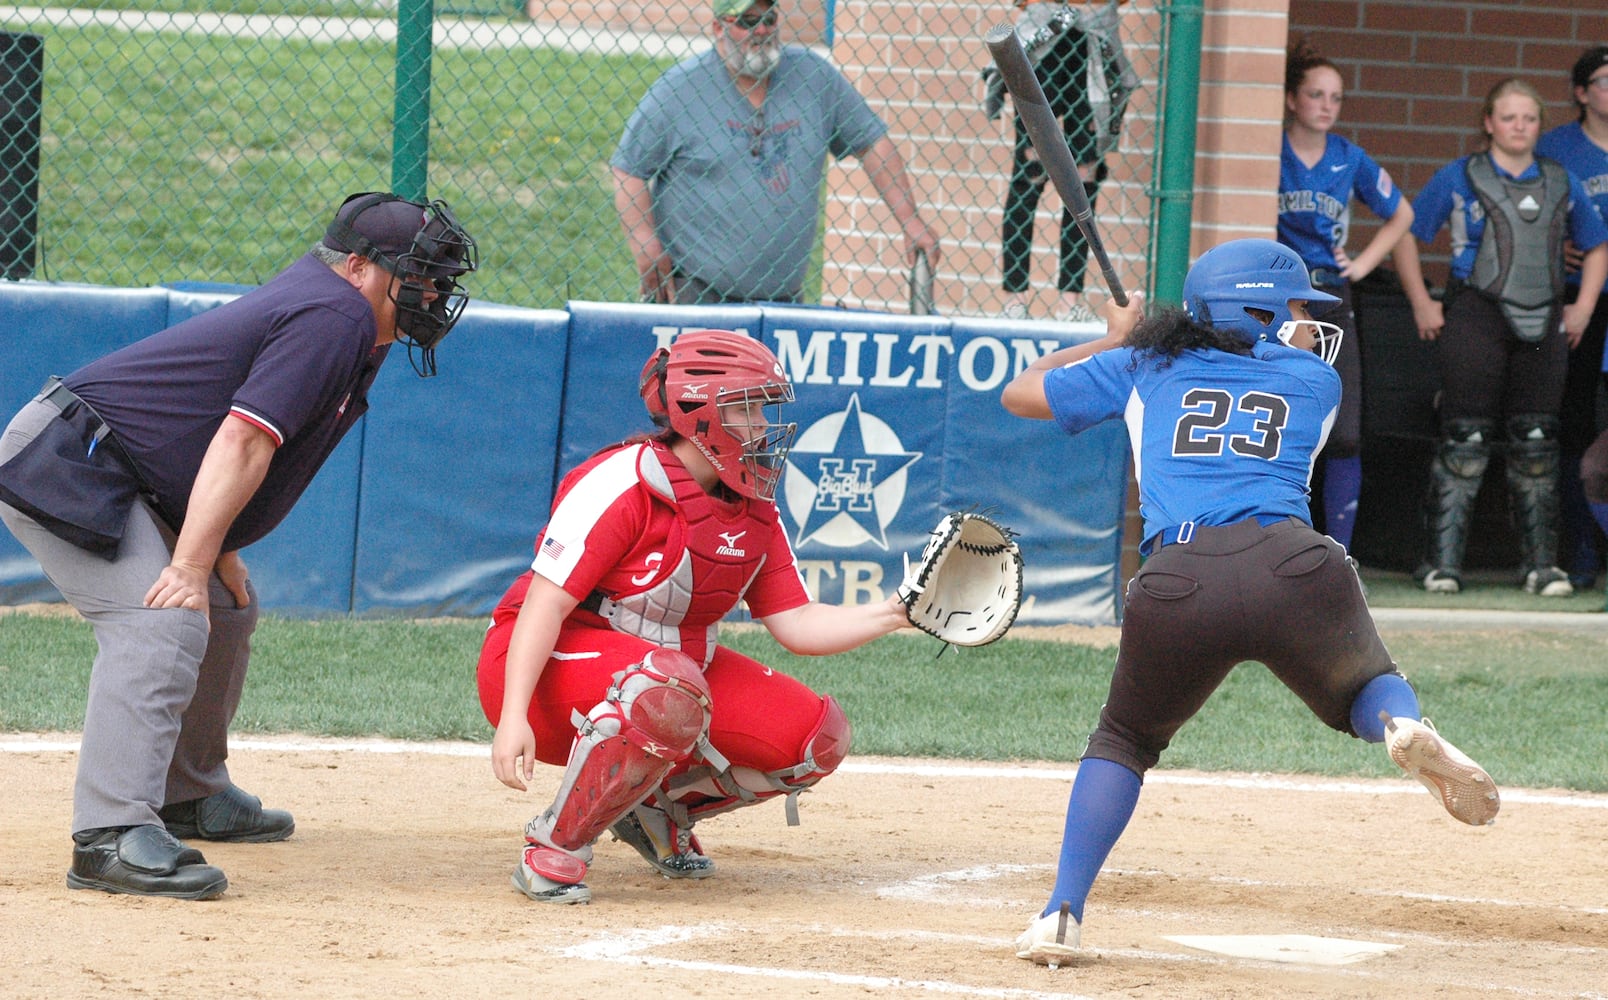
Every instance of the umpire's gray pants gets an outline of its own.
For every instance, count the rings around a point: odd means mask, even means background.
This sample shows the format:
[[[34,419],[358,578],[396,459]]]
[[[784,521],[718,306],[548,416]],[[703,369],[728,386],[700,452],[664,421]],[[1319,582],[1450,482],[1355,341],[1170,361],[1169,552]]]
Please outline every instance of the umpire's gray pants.
[[[210,586],[210,635],[205,615],[185,608],[151,609],[144,606],[144,595],[170,561],[175,536],[141,499],[134,504],[116,559],[109,562],[56,537],[31,518],[0,501],[0,519],[37,560],[50,581],[93,627],[98,647],[90,679],[74,795],[73,832],[102,827],[161,824],[156,812],[163,804],[203,797],[228,787],[227,732],[239,702],[258,613],[254,589],[248,607],[236,609],[234,597],[214,573]],[[37,400],[22,408],[0,438],[0,463],[21,450],[59,411]]]

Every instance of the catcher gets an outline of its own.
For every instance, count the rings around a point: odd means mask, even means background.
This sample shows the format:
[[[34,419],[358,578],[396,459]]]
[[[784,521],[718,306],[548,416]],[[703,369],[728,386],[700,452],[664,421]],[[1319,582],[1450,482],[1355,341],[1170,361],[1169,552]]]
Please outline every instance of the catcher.
[[[796,427],[781,421],[781,407],[793,399],[793,389],[773,354],[754,339],[712,329],[686,333],[647,360],[639,391],[659,431],[604,449],[567,475],[558,488],[549,522],[536,540],[533,567],[515,580],[494,612],[478,665],[479,694],[486,717],[495,725],[491,768],[500,782],[524,791],[538,761],[566,767],[553,804],[529,822],[512,884],[534,901],[586,903],[592,894],[584,881],[595,838],[608,829],[669,878],[703,879],[715,871],[692,828],[702,819],[769,799],[785,798],[789,824],[797,823],[796,797],[835,769],[850,749],[850,724],[834,698],[717,643],[717,623],[741,601],[786,649],[806,656],[846,651],[907,625],[906,602],[936,591],[926,559],[894,596],[873,605],[835,606],[810,599],[773,500]],[[996,635],[1015,613],[1013,608],[982,614]]]
[[[1147,559],[1128,587],[1118,655],[1109,693],[1073,783],[1054,886],[1048,903],[1017,941],[1017,957],[1056,967],[1075,954],[1089,889],[1136,807],[1143,776],[1234,667],[1248,659],[1263,663],[1330,728],[1385,746],[1393,761],[1424,784],[1456,820],[1476,826],[1495,821],[1500,797],[1488,774],[1421,720],[1418,699],[1380,640],[1352,565],[1340,543],[1313,530],[1308,519],[1307,485],[1340,403],[1341,379],[1332,366],[1341,330],[1310,318],[1308,306],[1335,301],[1312,287],[1305,264],[1293,251],[1271,240],[1243,238],[1210,249],[1189,269],[1183,288],[1185,307],[1142,322],[1137,296],[1125,309],[1107,303],[1107,337],[1043,356],[1005,387],[1002,404],[1016,416],[1054,420],[1070,434],[1115,417],[1127,419],[1137,470]],[[1246,729],[1268,726],[1271,720],[1248,718]]]

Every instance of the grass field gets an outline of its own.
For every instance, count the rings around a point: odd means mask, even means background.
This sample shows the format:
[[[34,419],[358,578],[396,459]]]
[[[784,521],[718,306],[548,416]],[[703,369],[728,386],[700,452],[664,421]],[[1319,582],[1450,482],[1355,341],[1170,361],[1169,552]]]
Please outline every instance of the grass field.
[[[947,651],[928,638],[899,634],[839,657],[807,658],[788,655],[760,630],[731,628],[724,637],[731,645],[838,697],[855,726],[855,750],[865,754],[1003,760],[1073,761],[1079,756],[1105,695],[1115,649],[1009,637],[991,647]],[[1608,700],[1608,630],[1495,632],[1467,630],[1389,634],[1388,646],[1419,691],[1426,713],[1506,784],[1608,791],[1608,730],[1601,721]],[[483,621],[292,620],[267,616],[255,640],[252,670],[235,731],[489,741],[491,730],[478,709],[474,672]],[[1163,767],[1368,776],[1395,774],[1378,749],[1328,731],[1258,664],[1237,669],[1163,757]],[[85,685],[95,645],[87,626],[74,617],[0,614],[0,731],[73,731],[81,724]]]
[[[43,36],[46,53],[40,165],[40,248],[38,278],[133,287],[185,280],[260,284],[307,250],[344,194],[392,186],[395,43],[212,36],[167,30],[130,31],[101,26],[57,27],[12,15],[0,24]],[[634,299],[638,281],[613,208],[608,160],[639,97],[671,61],[627,54],[578,54],[540,48],[540,29],[520,21],[530,48],[440,48],[433,57],[428,194],[449,201],[480,244],[480,269],[472,288],[476,299],[533,307],[558,307],[572,299]],[[211,4],[171,1],[141,8],[153,27],[164,25],[160,11],[305,15],[395,15],[388,7],[358,3]]]
[[[1598,613],[1604,612],[1605,595],[1601,584],[1567,598],[1544,598],[1525,593],[1510,574],[1499,572],[1468,573],[1465,578],[1463,591],[1455,595],[1428,594],[1406,573],[1364,568],[1361,575],[1367,587],[1370,606],[1382,608],[1422,608],[1465,611],[1489,610],[1535,612]]]

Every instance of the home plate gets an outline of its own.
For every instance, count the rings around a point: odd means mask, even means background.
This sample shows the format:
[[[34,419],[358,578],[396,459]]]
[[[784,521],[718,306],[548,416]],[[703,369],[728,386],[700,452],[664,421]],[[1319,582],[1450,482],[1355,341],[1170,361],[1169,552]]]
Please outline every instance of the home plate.
[[[1166,939],[1194,949],[1241,958],[1290,963],[1320,965],[1345,965],[1365,960],[1396,950],[1402,946],[1374,942],[1294,934],[1280,935],[1166,936]]]

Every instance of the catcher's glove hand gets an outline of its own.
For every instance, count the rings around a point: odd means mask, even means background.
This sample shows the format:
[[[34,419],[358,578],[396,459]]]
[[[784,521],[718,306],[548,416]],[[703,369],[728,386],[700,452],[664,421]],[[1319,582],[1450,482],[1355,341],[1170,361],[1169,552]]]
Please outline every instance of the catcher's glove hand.
[[[1017,617],[1022,595],[1022,559],[1012,531],[987,517],[975,513],[955,512],[946,515],[932,532],[915,566],[906,554],[906,573],[897,593],[912,625],[946,642],[966,646],[982,646],[1001,638]]]

